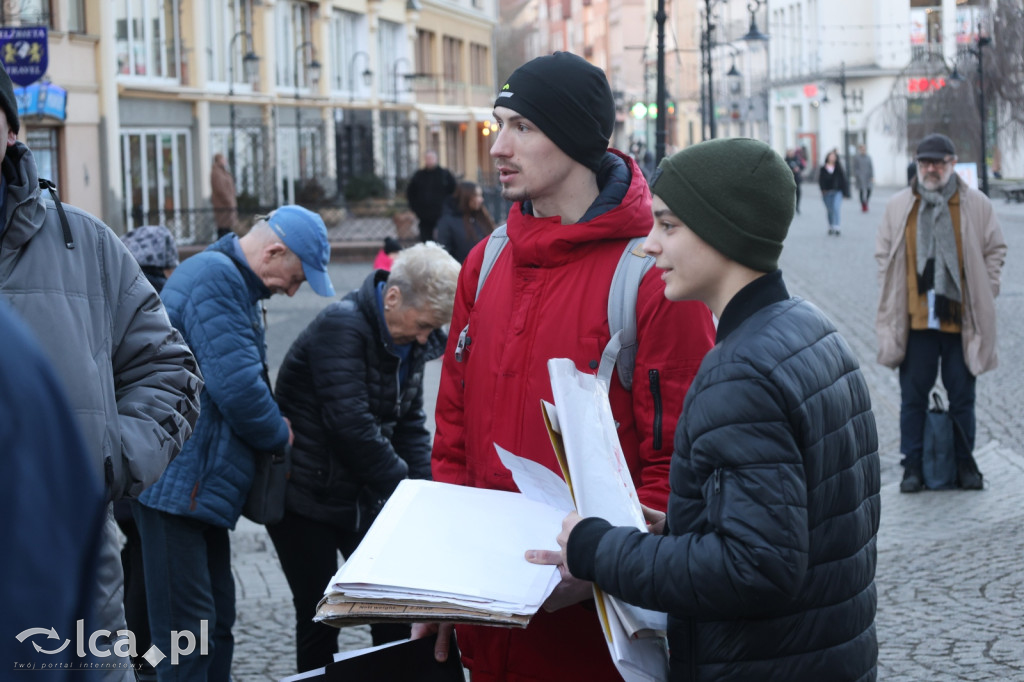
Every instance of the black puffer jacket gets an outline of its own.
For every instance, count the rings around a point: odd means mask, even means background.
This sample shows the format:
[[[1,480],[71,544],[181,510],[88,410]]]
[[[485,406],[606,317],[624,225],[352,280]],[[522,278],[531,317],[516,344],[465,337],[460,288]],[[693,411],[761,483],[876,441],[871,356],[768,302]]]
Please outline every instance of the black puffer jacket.
[[[439,330],[431,334],[426,345],[414,343],[407,360],[410,365],[407,380],[399,386],[399,359],[393,348],[377,303],[376,286],[389,275],[381,269],[368,277],[361,287],[324,309],[293,343],[280,368],[276,385],[276,397],[284,415],[291,421],[294,434],[292,471],[287,494],[287,508],[296,514],[345,528],[357,526],[357,498],[379,500],[388,496],[403,478],[430,478],[431,435],[426,428],[423,406],[423,374],[426,361],[441,356],[447,336]]]
[[[788,296],[780,277],[773,273],[754,282],[736,296],[723,313],[717,345],[708,353],[687,395],[676,439],[671,470],[667,536],[654,536],[625,528],[612,528],[601,519],[584,519],[569,537],[569,570],[630,602],[668,612],[673,681],[694,680],[874,680],[877,657],[875,572],[880,482],[876,427],[866,386],[853,353],[831,323],[813,304]]]

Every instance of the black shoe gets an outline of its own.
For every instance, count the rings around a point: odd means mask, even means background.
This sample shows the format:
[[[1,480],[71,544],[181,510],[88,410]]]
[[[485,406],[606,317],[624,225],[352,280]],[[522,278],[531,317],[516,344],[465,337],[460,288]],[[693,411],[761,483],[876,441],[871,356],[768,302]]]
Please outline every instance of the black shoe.
[[[923,477],[919,469],[906,468],[900,486],[900,493],[915,493],[923,490]]]
[[[983,490],[983,479],[982,475],[973,462],[967,461],[959,461],[957,464],[957,472],[958,484],[961,489],[968,490]]]

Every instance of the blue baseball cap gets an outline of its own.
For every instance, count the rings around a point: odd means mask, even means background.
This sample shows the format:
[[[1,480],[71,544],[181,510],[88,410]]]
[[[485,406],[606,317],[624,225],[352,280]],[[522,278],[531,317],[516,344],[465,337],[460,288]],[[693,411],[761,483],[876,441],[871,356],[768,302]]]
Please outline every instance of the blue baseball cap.
[[[300,259],[306,279],[317,294],[324,297],[334,297],[335,291],[327,272],[327,265],[330,259],[330,247],[324,222],[318,214],[296,205],[287,205],[278,208],[267,219],[268,225],[287,247]]]

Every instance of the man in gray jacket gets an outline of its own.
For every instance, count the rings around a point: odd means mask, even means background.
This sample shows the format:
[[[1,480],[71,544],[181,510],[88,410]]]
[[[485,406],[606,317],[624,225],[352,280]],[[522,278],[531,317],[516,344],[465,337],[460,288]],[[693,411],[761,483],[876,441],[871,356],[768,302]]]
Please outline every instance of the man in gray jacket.
[[[6,71],[0,67],[0,135],[6,142],[0,145],[0,217],[0,292],[38,337],[41,346],[63,383],[96,471],[104,485],[107,501],[136,496],[154,482],[182,447],[198,417],[202,379],[194,357],[170,322],[158,297],[128,250],[107,226],[85,212],[44,197],[31,151],[16,139],[19,123],[12,83]],[[77,637],[82,667],[100,668],[105,680],[134,680],[127,637],[117,640],[116,631],[126,629],[122,604],[123,580],[116,527],[108,505],[91,614],[81,614],[84,631]],[[76,632],[58,632],[62,640],[76,639]],[[26,629],[44,624],[24,623]]]
[[[898,369],[901,391],[900,429],[904,471],[900,492],[913,493],[923,489],[923,437],[929,394],[941,369],[942,382],[948,396],[949,412],[960,433],[954,438],[959,488],[981,490],[984,483],[972,455],[975,437],[975,377],[997,366],[995,303],[1007,246],[991,203],[984,194],[969,187],[955,172],[957,157],[953,142],[943,134],[931,134],[919,143],[916,153],[917,175],[909,187],[891,197],[878,230],[875,255],[879,268],[880,297],[877,315],[878,361],[885,366]]]

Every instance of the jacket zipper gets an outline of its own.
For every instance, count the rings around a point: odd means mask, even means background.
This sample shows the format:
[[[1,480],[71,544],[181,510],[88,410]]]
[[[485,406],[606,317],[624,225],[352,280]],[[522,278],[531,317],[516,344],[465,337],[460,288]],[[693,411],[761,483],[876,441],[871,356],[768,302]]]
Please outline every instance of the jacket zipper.
[[[652,446],[653,450],[660,450],[662,447],[662,403],[660,389],[660,378],[658,369],[651,369],[649,372],[649,385],[653,400],[654,413]]]

